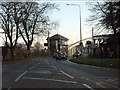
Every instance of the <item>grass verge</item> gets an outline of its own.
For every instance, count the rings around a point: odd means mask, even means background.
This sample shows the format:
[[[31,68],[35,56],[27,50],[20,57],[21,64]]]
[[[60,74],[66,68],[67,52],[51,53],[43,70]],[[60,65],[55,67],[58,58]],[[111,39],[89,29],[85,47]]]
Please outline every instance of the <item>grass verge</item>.
[[[103,67],[116,68],[120,69],[120,59],[118,58],[103,58],[105,59],[97,58],[87,58],[83,57],[85,58],[79,57],[81,58],[75,58],[70,60],[70,61],[81,64],[93,65]]]

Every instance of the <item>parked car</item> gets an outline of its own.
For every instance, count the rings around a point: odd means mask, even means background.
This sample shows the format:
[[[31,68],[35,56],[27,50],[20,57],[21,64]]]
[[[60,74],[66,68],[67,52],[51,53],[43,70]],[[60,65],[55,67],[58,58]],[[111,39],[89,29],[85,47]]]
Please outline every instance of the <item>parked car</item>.
[[[75,57],[77,57],[81,56],[81,52],[77,52],[79,51],[75,52],[73,55],[73,59]]]
[[[67,60],[67,56],[62,52],[57,52],[56,56],[56,60]]]

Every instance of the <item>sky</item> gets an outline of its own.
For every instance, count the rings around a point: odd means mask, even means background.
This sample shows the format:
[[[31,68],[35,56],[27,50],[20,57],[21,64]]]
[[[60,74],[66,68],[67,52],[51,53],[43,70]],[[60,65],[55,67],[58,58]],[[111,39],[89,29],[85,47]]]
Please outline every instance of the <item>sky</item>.
[[[86,25],[86,20],[90,15],[90,11],[88,11],[88,6],[87,6],[85,1],[81,0],[82,1],[78,0],[74,1],[70,0],[63,0],[65,1],[61,0],[63,1],[52,0],[52,2],[58,4],[60,9],[61,10],[53,10],[53,11],[50,15],[51,20],[57,21],[59,22],[59,26],[56,30],[52,30],[50,33],[50,36],[54,36],[53,35],[58,33],[59,34],[69,39],[68,44],[74,43],[80,40],[80,18],[79,13],[80,15],[79,7],[77,6],[69,5],[65,5],[68,4],[79,4],[81,8],[81,25],[82,35],[82,39],[84,39],[90,37],[91,37],[92,26],[90,26]],[[37,37],[37,40],[35,41],[38,41],[42,43],[46,43],[46,37]],[[0,38],[0,46],[2,45],[3,41],[1,37]]]
[[[85,24],[87,24],[86,19],[88,19],[90,15],[90,11],[88,9],[88,5],[87,7],[86,2],[81,1],[77,2],[79,1],[74,2],[76,1],[68,2],[67,0],[66,2],[64,1],[60,2],[56,2],[58,5],[59,3],[60,10],[58,11],[54,11],[52,15],[52,19],[54,20],[58,20],[60,24],[60,25],[57,30],[53,30],[51,33],[51,36],[57,33],[62,35],[68,38],[69,39],[68,43],[70,44],[80,40],[80,11],[78,6],[70,5],[65,5],[68,4],[79,4],[81,8],[81,25],[82,35],[82,39],[84,39],[90,37],[91,37],[92,33],[91,35],[92,31],[91,33],[92,29],[92,26],[88,27],[90,26]]]

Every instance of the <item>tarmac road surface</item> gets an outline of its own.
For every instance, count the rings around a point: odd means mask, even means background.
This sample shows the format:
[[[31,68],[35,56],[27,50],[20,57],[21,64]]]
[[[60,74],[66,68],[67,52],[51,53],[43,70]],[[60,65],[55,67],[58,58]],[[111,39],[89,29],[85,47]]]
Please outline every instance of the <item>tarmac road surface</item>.
[[[53,58],[32,58],[34,59],[23,61],[6,64],[2,66],[2,88],[8,88],[6,89],[11,90],[14,88],[83,88],[90,90],[102,89],[115,90],[120,90],[120,80],[118,76],[119,76],[120,70],[116,69],[109,68],[99,67],[88,65],[78,64],[71,62],[68,60],[56,60]]]

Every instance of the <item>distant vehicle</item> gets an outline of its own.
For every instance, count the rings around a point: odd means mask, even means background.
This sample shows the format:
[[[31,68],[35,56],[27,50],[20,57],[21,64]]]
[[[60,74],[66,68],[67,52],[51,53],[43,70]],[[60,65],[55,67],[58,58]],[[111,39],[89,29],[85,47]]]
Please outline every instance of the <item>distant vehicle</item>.
[[[62,52],[58,52],[54,54],[56,56],[52,56],[56,58],[56,60],[67,60],[67,56]]]
[[[73,55],[73,59],[75,57],[77,57],[81,56],[81,52],[77,52],[79,51],[75,52]]]
[[[58,56],[58,52],[54,52],[53,54],[53,58],[56,58]]]

